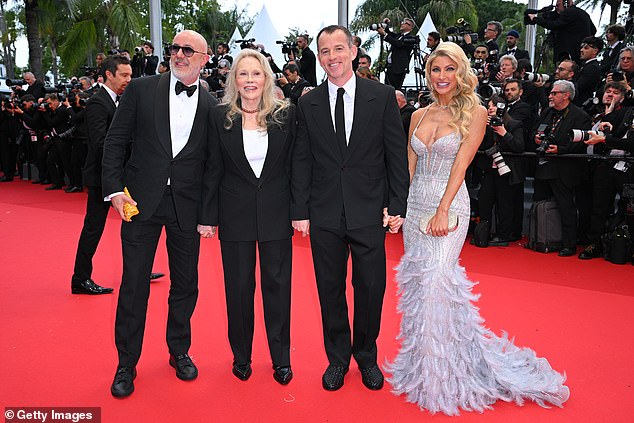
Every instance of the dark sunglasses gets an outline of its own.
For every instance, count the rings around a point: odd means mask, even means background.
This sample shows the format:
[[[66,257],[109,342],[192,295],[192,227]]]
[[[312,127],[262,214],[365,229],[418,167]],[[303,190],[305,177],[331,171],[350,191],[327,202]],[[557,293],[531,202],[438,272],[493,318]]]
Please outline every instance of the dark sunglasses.
[[[173,44],[169,46],[169,50],[171,55],[177,55],[179,50],[182,50],[184,56],[188,57],[192,57],[194,53],[205,54],[207,53],[194,50],[192,47],[186,46],[182,46],[175,44]]]

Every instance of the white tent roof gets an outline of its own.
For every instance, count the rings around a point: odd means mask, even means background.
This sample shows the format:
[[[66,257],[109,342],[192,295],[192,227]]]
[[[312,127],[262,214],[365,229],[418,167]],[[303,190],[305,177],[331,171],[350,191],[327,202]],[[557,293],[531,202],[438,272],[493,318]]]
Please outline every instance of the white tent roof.
[[[240,46],[234,41],[243,39],[243,37],[237,25],[233,33],[233,34],[228,42],[229,48],[229,54],[233,57],[234,57],[238,54],[240,50]]]
[[[282,40],[281,36],[274,26],[265,5],[264,4],[254,23],[250,31],[246,34],[245,39],[255,38],[255,44],[260,44],[264,45],[266,52],[272,55],[273,58],[278,67],[282,68],[285,63],[284,57],[281,51],[281,47],[275,41]]]
[[[317,35],[321,28],[326,26],[323,20],[321,24],[312,34],[308,34],[312,37],[311,45],[310,43],[309,47],[315,54],[317,57]],[[323,69],[320,65],[317,59],[316,66],[316,74],[317,84],[320,84],[327,77]]]
[[[420,48],[421,52],[425,52],[427,43],[427,35],[431,32],[437,30],[429,13],[428,13],[423,21],[417,34],[420,38]],[[410,85],[412,86],[416,84],[416,77],[414,71],[414,61],[413,58],[410,62],[410,72],[407,74],[403,85]]]

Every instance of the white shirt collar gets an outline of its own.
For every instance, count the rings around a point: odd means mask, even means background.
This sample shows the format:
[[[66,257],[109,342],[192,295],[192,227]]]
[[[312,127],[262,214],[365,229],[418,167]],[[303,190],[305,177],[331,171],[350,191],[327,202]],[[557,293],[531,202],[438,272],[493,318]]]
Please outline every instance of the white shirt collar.
[[[116,100],[117,94],[105,84],[102,84],[102,88],[106,90],[106,91],[110,96],[113,102],[117,105],[117,101]]]
[[[340,88],[344,88],[346,94],[350,96],[354,100],[356,89],[356,78],[354,72],[347,82],[343,83],[345,84]],[[328,85],[329,97],[337,97],[337,91],[340,87],[331,82],[329,78],[327,81]]]

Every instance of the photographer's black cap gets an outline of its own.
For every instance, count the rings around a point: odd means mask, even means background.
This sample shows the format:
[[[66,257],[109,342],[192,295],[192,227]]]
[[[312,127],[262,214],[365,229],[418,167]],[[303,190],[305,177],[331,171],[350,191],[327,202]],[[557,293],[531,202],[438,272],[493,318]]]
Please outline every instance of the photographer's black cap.
[[[587,44],[587,45],[600,51],[601,50],[603,49],[604,44],[602,39],[598,37],[590,36],[591,37],[587,37],[582,40],[581,45]]]

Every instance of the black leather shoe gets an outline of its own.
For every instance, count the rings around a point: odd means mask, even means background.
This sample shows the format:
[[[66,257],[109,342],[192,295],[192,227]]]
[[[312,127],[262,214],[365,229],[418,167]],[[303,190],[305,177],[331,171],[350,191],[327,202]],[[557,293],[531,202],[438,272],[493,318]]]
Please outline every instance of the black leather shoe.
[[[198,371],[195,365],[191,359],[187,354],[183,354],[179,355],[170,355],[169,362],[170,366],[176,369],[176,375],[180,380],[188,381],[196,379],[198,375]]]
[[[330,391],[334,391],[339,389],[343,386],[344,382],[344,375],[348,372],[348,368],[341,366],[329,365],[322,377],[322,385],[324,389]]]
[[[233,365],[232,372],[237,378],[243,381],[245,381],[249,379],[252,373],[252,369],[250,363],[244,364],[240,364],[234,363]]]
[[[566,247],[566,248],[561,249],[558,254],[558,256],[562,257],[566,257],[575,255],[576,254],[576,250],[574,248],[570,248]]]
[[[590,244],[586,246],[586,248],[579,254],[578,258],[582,260],[587,260],[601,257],[601,252],[594,244]]]
[[[364,368],[360,369],[361,374],[363,383],[368,389],[373,390],[380,390],[383,386],[384,382],[384,378],[382,373],[376,364],[368,368]]]
[[[32,184],[39,184],[42,182],[38,179],[34,179],[36,180],[32,180],[31,183]]]
[[[163,273],[158,273],[152,272],[150,275],[150,280],[154,280],[162,277],[166,275]]]
[[[4,177],[0,177],[0,182],[12,182],[14,178],[12,177],[6,176],[2,176]]]
[[[45,188],[45,190],[49,191],[52,190],[60,190],[64,187],[62,185],[54,184],[51,185]]]
[[[46,185],[51,183],[51,181],[47,179],[43,179],[38,182],[42,185]]]
[[[503,239],[498,237],[494,237],[488,242],[489,246],[508,246],[509,244],[509,240]]]
[[[290,366],[273,366],[274,371],[273,376],[276,381],[282,385],[286,385],[290,382],[293,377],[293,373]]]
[[[83,190],[83,188],[78,186],[71,186],[73,187],[68,187],[63,190],[67,193],[75,193],[82,192]]]
[[[134,389],[133,381],[136,377],[137,373],[135,368],[131,367],[118,367],[115,375],[114,380],[111,386],[111,394],[116,397],[126,397],[133,393]]]
[[[72,294],[83,294],[94,295],[105,294],[113,292],[113,288],[103,287],[97,284],[91,279],[81,281],[74,278],[72,278],[71,283],[71,290]]]

